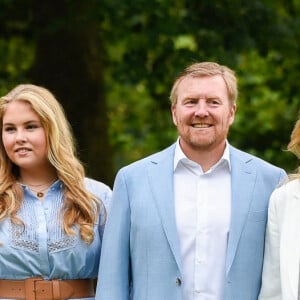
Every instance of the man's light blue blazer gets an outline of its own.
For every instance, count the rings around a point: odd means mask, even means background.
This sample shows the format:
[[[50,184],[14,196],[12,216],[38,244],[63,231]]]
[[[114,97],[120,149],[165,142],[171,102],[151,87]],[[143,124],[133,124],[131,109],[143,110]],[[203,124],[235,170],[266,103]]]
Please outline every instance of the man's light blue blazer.
[[[178,236],[176,226],[174,203],[173,180],[173,164],[175,143],[169,148],[122,168],[117,174],[114,186],[111,206],[104,234],[96,297],[97,300],[183,300],[182,290],[183,280]],[[264,247],[264,240],[268,202],[271,193],[286,175],[285,171],[229,145],[231,163],[232,181],[231,220],[226,262],[225,300],[257,300],[260,289]]]

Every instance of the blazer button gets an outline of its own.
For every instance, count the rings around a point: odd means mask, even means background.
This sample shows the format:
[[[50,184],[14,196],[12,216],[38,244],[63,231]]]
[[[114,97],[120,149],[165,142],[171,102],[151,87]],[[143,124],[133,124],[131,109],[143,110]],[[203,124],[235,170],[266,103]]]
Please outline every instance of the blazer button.
[[[181,286],[181,279],[180,278],[176,278],[176,284],[177,286]]]

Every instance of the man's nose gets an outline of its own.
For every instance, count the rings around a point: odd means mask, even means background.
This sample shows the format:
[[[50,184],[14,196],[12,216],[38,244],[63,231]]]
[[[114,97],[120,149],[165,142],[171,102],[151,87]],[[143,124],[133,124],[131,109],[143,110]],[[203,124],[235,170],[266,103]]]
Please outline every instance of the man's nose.
[[[195,116],[201,117],[205,117],[209,115],[208,107],[205,101],[199,101],[197,105],[196,104]]]

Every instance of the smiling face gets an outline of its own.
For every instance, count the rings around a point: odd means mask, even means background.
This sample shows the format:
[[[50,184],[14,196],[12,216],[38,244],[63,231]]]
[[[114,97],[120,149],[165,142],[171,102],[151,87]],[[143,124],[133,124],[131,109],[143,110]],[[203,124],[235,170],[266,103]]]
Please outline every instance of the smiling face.
[[[180,145],[187,156],[191,153],[199,151],[211,151],[216,150],[222,153],[225,147],[225,142],[228,132],[230,126],[233,122],[236,109],[235,105],[230,104],[226,85],[221,75],[213,75],[215,76],[193,77],[186,77],[179,83],[177,91],[177,103],[172,105],[172,115],[174,124],[176,125],[180,136]]]
[[[49,165],[47,157],[47,149],[46,134],[39,117],[32,108],[30,104],[24,101],[12,101],[7,106],[3,115],[2,128],[2,139],[4,148],[10,160],[20,168],[20,172],[27,170],[41,170],[46,167],[47,169]]]

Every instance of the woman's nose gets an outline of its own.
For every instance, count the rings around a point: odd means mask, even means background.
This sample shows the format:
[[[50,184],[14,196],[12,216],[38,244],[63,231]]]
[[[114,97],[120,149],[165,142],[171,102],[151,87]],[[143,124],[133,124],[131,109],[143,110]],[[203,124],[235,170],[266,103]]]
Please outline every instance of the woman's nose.
[[[26,136],[23,130],[17,130],[16,139],[16,141],[21,142],[25,142],[26,140]]]

